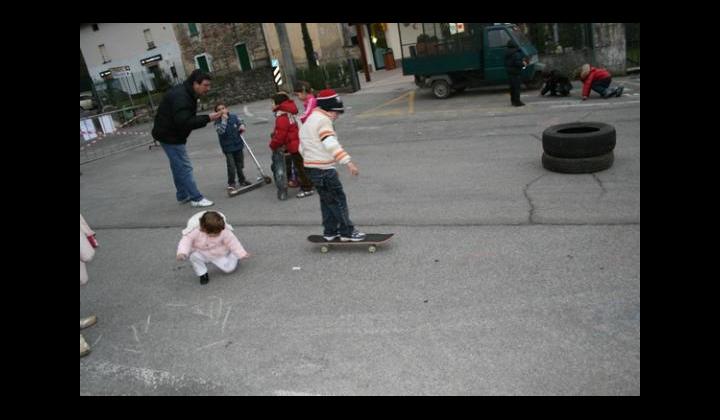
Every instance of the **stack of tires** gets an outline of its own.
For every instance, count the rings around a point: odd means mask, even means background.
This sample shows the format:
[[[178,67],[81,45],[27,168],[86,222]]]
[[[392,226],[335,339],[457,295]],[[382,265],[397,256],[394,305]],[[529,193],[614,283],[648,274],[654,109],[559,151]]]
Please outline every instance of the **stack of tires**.
[[[578,174],[583,173],[590,173],[604,170],[612,166],[614,159],[614,150],[616,143],[616,131],[612,125],[596,122],[576,122],[571,123],[555,125],[544,130],[542,137],[543,149],[542,164],[544,168],[554,172]]]

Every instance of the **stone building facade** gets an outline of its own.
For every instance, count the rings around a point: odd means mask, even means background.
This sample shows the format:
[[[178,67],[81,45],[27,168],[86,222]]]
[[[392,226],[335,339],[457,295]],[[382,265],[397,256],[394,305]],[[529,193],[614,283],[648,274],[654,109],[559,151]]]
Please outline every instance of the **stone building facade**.
[[[270,57],[266,47],[265,37],[260,23],[174,23],[175,34],[182,53],[183,64],[188,74],[197,68],[209,71],[213,77],[213,85],[209,94],[201,103],[204,109],[209,103],[221,101],[231,104],[268,98],[277,91],[273,78]]]

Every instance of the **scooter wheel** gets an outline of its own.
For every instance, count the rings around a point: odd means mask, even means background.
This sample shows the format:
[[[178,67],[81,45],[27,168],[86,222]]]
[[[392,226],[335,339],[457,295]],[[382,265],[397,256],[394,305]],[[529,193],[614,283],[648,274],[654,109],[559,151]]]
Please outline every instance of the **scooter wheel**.
[[[271,184],[272,182],[272,178],[268,176],[265,176],[264,179],[266,184]]]

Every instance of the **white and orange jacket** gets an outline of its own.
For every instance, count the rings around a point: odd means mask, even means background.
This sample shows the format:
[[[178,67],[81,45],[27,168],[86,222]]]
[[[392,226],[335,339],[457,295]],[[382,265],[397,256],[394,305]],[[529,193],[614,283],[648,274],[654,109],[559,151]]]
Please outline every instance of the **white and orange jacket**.
[[[299,151],[303,158],[305,167],[321,169],[333,169],[337,163],[344,165],[351,161],[351,157],[342,147],[338,140],[329,114],[320,108],[315,108],[300,129],[299,133],[300,141]]]

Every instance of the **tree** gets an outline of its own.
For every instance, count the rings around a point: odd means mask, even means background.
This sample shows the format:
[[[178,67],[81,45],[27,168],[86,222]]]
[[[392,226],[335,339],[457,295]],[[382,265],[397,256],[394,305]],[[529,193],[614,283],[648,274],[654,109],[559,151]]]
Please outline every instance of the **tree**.
[[[303,37],[304,47],[308,63],[309,68],[312,69],[317,68],[317,63],[315,59],[313,43],[312,43],[306,23],[301,23],[302,37]]]

